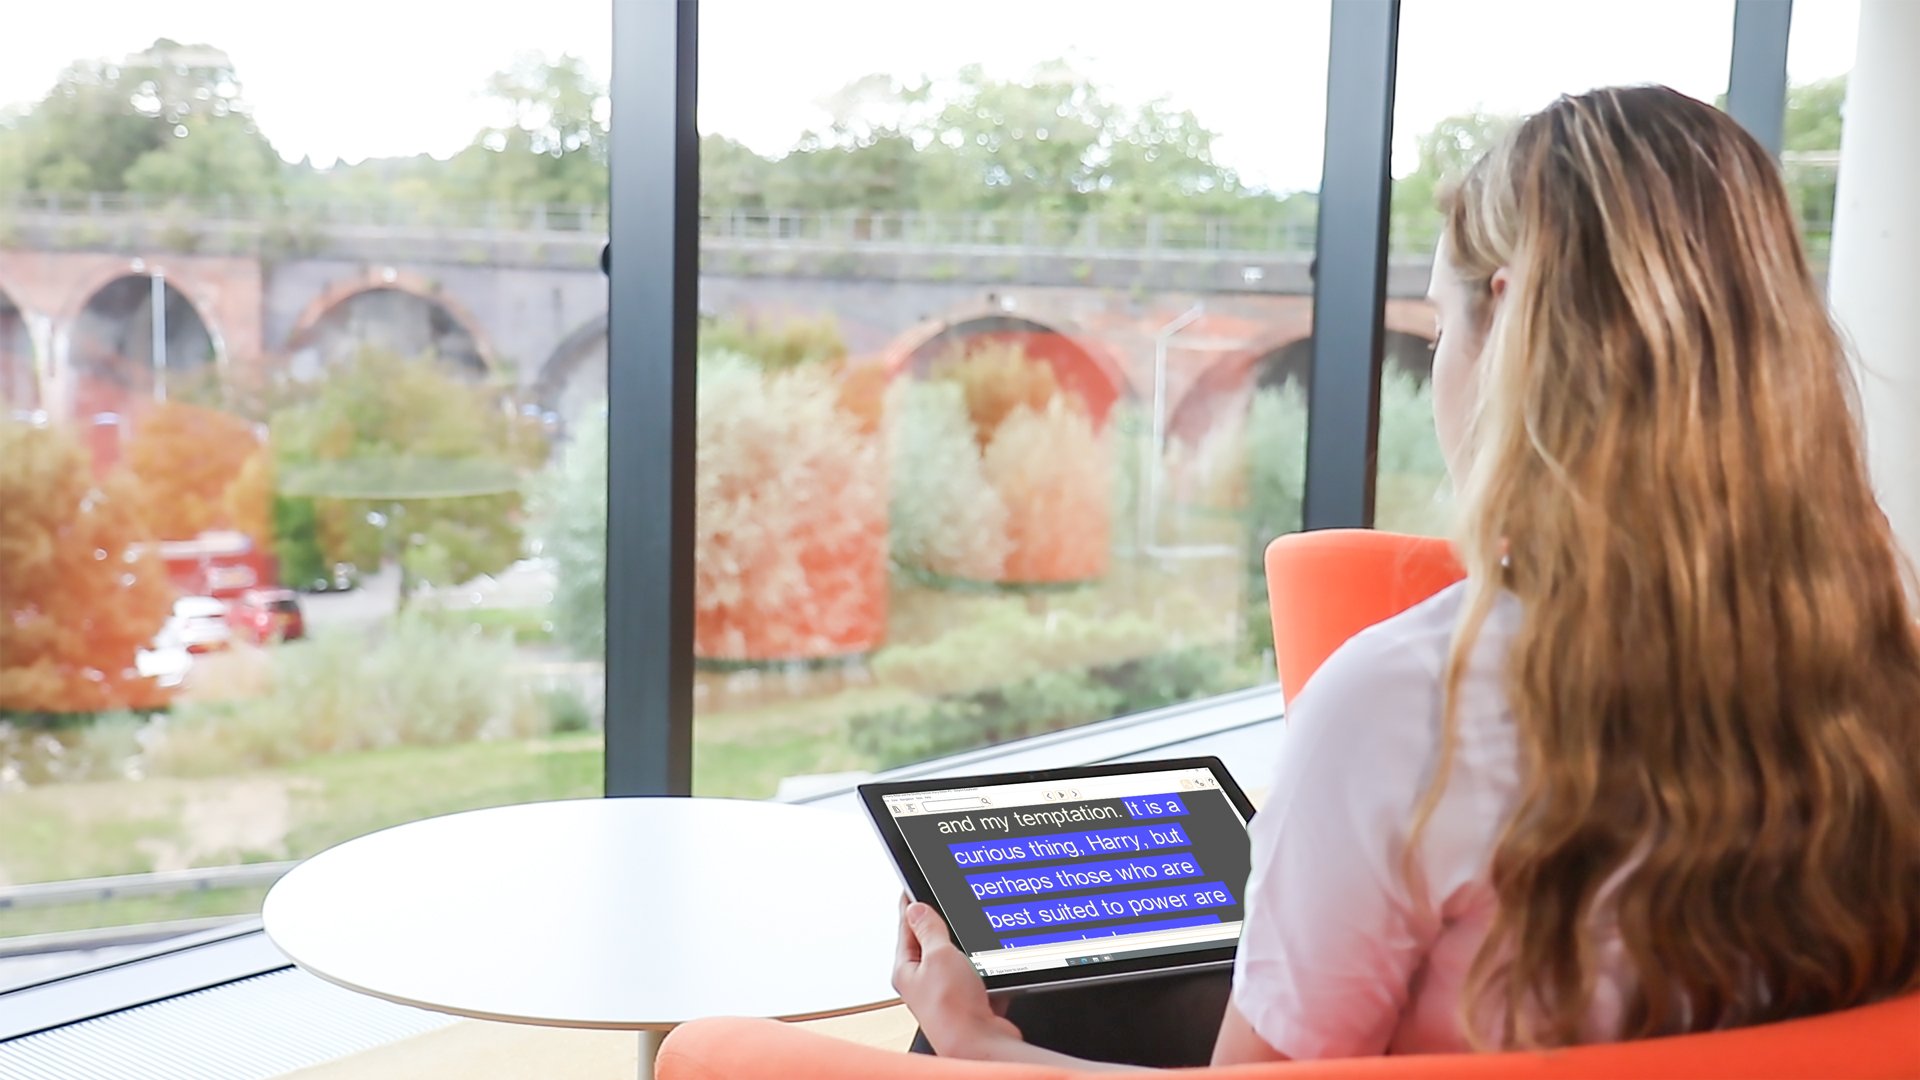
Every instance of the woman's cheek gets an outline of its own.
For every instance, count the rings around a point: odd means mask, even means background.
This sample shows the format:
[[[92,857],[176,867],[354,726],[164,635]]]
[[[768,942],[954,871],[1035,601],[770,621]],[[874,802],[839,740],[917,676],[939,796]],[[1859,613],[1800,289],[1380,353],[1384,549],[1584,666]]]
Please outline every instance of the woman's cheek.
[[[1436,348],[1432,376],[1432,402],[1436,435],[1450,472],[1458,478],[1464,469],[1464,443],[1467,420],[1471,406],[1471,358],[1459,355],[1456,339],[1443,338]]]

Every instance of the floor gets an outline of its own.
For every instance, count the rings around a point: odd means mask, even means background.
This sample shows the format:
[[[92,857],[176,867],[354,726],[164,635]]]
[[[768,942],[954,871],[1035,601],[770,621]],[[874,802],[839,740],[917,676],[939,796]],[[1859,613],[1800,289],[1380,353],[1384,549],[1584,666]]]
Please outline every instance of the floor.
[[[637,1038],[626,1032],[576,1031],[464,1020],[445,1028],[385,1045],[321,1065],[286,1074],[287,1080],[417,1080],[428,1077],[456,1077],[462,1080],[606,1080],[631,1078],[637,1074]],[[867,1045],[904,1050],[915,1032],[912,1017],[899,1006],[853,1016],[810,1022],[801,1026]]]

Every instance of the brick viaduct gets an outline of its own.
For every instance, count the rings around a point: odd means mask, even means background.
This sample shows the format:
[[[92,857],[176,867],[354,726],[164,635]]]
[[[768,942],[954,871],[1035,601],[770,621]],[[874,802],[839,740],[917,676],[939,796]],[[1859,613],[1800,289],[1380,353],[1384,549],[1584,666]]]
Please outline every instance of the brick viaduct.
[[[0,395],[13,407],[73,413],[76,369],[86,363],[76,335],[102,318],[101,297],[117,281],[164,276],[171,332],[192,332],[224,381],[254,383],[313,348],[359,297],[380,296],[427,311],[483,366],[558,412],[569,412],[605,393],[606,289],[595,235],[451,239],[389,231],[309,244],[299,252],[265,252],[257,244],[134,232],[103,238],[17,226],[0,254]],[[1198,304],[1203,313],[1165,342],[1167,392],[1174,433],[1192,435],[1254,383],[1303,373],[1311,310],[1305,255],[1184,251],[1071,253],[953,248],[949,250],[703,240],[700,302],[704,312],[757,318],[833,316],[854,353],[902,368],[920,367],[959,339],[976,333],[1046,335],[1049,361],[1105,398],[1150,399],[1163,328]],[[1387,319],[1400,363],[1416,366],[1433,321],[1424,299],[1425,260],[1398,258],[1390,268]]]

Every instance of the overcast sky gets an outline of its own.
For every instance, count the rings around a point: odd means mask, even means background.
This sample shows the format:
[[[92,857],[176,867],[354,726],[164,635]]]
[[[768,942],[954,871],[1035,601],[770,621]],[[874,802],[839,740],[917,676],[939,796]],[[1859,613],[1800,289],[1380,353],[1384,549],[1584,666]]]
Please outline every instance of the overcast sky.
[[[943,76],[973,61],[1014,77],[1047,60],[1065,57],[1125,102],[1167,96],[1222,134],[1217,154],[1251,181],[1284,190],[1317,187],[1323,131],[1329,0],[704,0],[699,123],[771,155],[787,149],[802,131],[825,121],[819,100],[853,78],[873,72]],[[41,98],[66,62],[81,56],[121,57],[161,36],[218,46],[231,54],[259,122],[284,157],[327,162],[423,152],[446,155],[464,146],[489,118],[477,89],[523,49],[582,55],[599,73],[608,71],[610,5],[667,0],[332,0],[316,6],[257,0],[30,0],[0,36],[0,105]],[[1516,113],[1544,105],[1556,95],[1611,83],[1663,82],[1707,98],[1725,89],[1733,0],[1404,0],[1399,65],[1396,172],[1411,166],[1404,149],[1415,134],[1447,115],[1475,108]],[[1854,49],[1858,0],[1797,0],[1789,68],[1795,81],[1848,71]]]

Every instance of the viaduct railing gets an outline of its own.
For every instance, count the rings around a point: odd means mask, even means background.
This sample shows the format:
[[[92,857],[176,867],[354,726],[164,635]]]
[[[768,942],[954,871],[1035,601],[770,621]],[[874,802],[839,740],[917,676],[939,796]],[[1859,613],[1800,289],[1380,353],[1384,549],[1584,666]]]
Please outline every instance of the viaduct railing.
[[[1036,283],[1210,285],[1292,292],[1305,283],[1315,241],[1313,215],[1274,208],[1264,215],[999,213],[803,211],[737,208],[702,212],[699,226],[706,270],[716,273],[1018,280]],[[605,206],[416,201],[346,202],[292,198],[271,200],[154,198],[124,193],[24,193],[0,202],[0,246],[43,250],[166,251],[287,258],[336,257],[594,269],[609,230]],[[1823,257],[1831,226],[1830,190],[1837,164],[1830,155],[1790,155],[1784,167],[1801,195],[1802,226],[1816,258]],[[1433,215],[1397,222],[1389,237],[1392,260],[1408,267],[1428,260],[1435,241]]]

